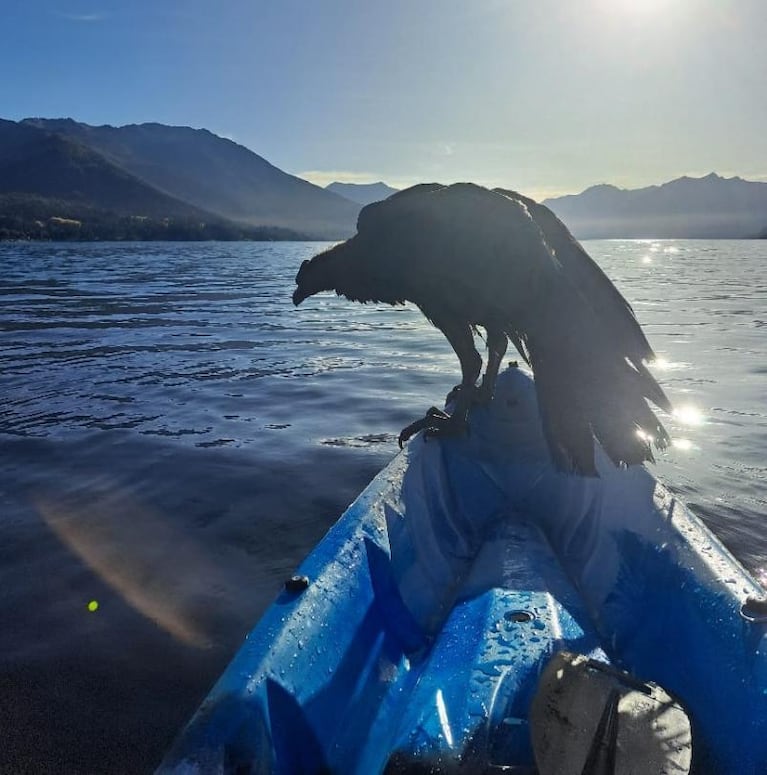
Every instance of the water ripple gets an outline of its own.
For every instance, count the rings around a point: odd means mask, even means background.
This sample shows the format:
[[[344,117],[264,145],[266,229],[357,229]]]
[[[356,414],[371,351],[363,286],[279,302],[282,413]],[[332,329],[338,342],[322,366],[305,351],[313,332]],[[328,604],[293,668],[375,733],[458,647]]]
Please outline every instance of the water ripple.
[[[70,743],[86,755],[94,718],[131,721],[146,739],[146,717],[167,719],[152,740],[150,759],[168,744],[283,580],[369,478],[397,451],[396,433],[442,397],[458,379],[459,367],[446,341],[412,308],[362,307],[327,294],[295,310],[290,299],[297,266],[324,246],[306,243],[96,244],[0,244],[0,531],[4,592],[0,599],[0,650],[7,664],[4,698],[11,708],[38,707],[71,725]],[[767,241],[626,241],[587,242],[586,247],[629,299],[659,356],[656,373],[676,405],[693,407],[700,422],[684,423],[691,413],[663,418],[678,442],[659,458],[655,471],[701,515],[750,569],[767,579],[767,403],[767,349],[763,330],[767,314],[767,294],[761,281],[767,261]],[[98,615],[84,606],[98,598]]]

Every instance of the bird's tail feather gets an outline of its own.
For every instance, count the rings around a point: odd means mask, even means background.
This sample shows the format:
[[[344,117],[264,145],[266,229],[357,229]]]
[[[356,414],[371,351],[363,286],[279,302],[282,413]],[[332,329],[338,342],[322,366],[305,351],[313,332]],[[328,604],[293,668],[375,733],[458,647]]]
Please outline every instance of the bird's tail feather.
[[[524,343],[534,371],[540,411],[544,430],[554,461],[558,468],[590,476],[597,475],[593,439],[597,439],[615,465],[630,465],[653,460],[652,445],[663,449],[670,441],[667,432],[646,401],[647,397],[663,409],[670,409],[670,402],[643,363],[638,368],[604,342],[598,347],[590,337],[541,336],[540,329],[535,337],[525,336]]]
[[[636,362],[632,360],[632,364],[637,370],[642,378],[642,383],[645,387],[644,396],[649,399],[657,406],[670,414],[672,411],[671,403],[643,361]],[[651,352],[651,358],[655,355]]]

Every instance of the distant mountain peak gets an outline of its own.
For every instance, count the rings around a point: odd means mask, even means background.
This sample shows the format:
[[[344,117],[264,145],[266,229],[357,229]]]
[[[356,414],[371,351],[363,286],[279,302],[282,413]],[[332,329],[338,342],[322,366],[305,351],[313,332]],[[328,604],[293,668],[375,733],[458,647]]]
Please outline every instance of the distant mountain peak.
[[[348,200],[364,206],[365,205],[388,198],[399,190],[389,186],[382,181],[378,181],[373,183],[344,183],[336,181],[325,186],[326,190],[330,191]]]
[[[275,228],[303,234],[315,239],[341,240],[354,233],[359,204],[337,196],[304,180],[284,172],[243,145],[204,129],[185,126],[173,126],[152,122],[115,127],[110,125],[92,126],[70,118],[48,119],[36,117],[18,123],[51,135],[60,136],[103,157],[104,161],[152,188],[187,205],[249,226]]]
[[[604,183],[600,183],[589,187],[582,192],[583,194],[592,193],[608,193],[626,190],[618,187],[612,184]]]

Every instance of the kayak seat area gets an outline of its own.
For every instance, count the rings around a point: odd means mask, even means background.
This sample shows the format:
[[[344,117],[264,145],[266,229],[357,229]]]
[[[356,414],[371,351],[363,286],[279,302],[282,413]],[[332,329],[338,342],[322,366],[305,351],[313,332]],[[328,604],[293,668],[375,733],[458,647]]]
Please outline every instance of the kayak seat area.
[[[479,551],[458,593],[458,598],[431,649],[411,665],[408,695],[391,747],[385,773],[453,771],[460,767],[475,773],[512,767],[518,775],[535,771],[529,724],[530,707],[540,674],[555,651],[569,649],[590,654],[592,658],[607,660],[588,618],[567,578],[559,570],[544,536],[536,526],[517,515],[506,515]]]

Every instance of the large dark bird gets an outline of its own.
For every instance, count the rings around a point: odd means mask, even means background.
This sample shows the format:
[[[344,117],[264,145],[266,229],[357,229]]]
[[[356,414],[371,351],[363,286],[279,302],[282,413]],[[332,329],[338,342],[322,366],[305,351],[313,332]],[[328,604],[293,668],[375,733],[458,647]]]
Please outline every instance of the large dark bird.
[[[544,430],[554,461],[560,469],[595,475],[593,436],[616,465],[652,460],[651,441],[663,448],[669,437],[645,399],[670,412],[670,403],[645,365],[655,357],[628,303],[551,210],[514,192],[465,184],[446,186],[431,184],[412,187],[361,210],[356,236],[303,263],[296,277],[295,305],[317,292],[333,290],[353,301],[401,304],[410,300],[444,333],[460,360],[462,375],[452,415],[432,409],[425,418],[404,430],[400,441],[421,428],[440,433],[465,431],[470,403],[490,400],[508,338],[533,370]],[[481,385],[476,386],[482,364],[472,333],[479,327],[485,330],[488,358]]]

